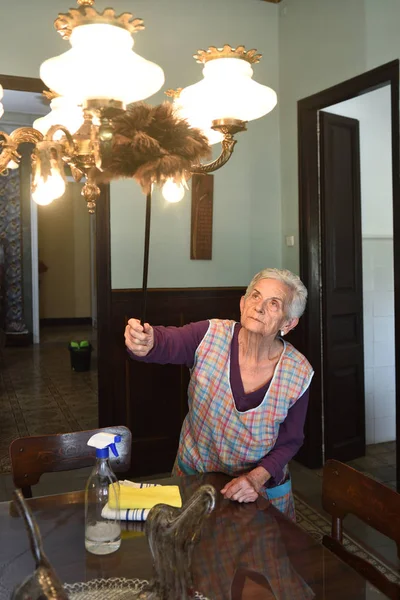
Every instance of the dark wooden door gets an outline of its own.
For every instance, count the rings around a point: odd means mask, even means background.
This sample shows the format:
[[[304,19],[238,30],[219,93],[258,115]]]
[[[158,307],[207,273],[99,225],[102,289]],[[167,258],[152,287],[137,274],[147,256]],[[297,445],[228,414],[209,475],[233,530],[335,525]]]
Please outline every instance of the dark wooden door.
[[[320,160],[321,244],[323,367],[324,422],[325,459],[331,458],[346,461],[365,455],[365,412],[364,389],[363,326],[361,210],[359,144],[359,124],[357,120],[328,113],[320,112]]]

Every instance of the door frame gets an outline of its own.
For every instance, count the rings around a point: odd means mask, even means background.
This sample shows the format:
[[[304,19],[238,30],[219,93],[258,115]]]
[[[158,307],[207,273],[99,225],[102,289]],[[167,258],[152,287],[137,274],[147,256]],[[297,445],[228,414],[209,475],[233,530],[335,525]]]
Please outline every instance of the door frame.
[[[309,291],[308,309],[302,319],[303,348],[315,371],[313,383],[310,394],[310,409],[308,413],[305,430],[306,436],[304,445],[299,457],[304,464],[312,468],[322,467],[323,461],[323,401],[322,363],[321,342],[322,338],[321,317],[321,259],[320,252],[321,236],[319,223],[312,217],[320,212],[318,185],[318,111],[334,104],[348,100],[387,85],[391,86],[391,130],[392,154],[393,221],[394,284],[395,292],[395,340],[400,340],[400,160],[399,137],[399,60],[395,60],[299,101],[298,106],[299,217],[300,263],[300,275]],[[395,345],[396,407],[396,439],[400,439],[400,343]],[[400,444],[396,444],[397,485],[400,490]]]

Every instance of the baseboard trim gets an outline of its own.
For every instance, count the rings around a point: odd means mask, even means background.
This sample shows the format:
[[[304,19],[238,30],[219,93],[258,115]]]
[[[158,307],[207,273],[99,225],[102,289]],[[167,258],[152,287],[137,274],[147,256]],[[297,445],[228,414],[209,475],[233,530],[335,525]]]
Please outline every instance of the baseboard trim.
[[[5,346],[27,346],[33,344],[33,336],[31,332],[20,333],[20,334],[9,332],[5,332]]]
[[[74,318],[46,318],[40,319],[40,327],[47,326],[63,326],[70,325],[74,326],[79,325],[92,325],[92,317],[76,317]]]

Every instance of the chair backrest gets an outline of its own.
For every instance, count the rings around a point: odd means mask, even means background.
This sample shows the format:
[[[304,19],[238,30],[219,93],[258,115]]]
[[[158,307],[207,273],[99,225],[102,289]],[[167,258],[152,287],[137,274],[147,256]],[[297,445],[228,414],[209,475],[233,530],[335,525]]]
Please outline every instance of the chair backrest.
[[[12,467],[12,474],[15,487],[21,488],[25,497],[32,497],[31,486],[39,482],[41,476],[45,473],[78,469],[94,465],[95,455],[95,448],[88,446],[87,442],[92,435],[101,431],[121,435],[122,440],[118,447],[119,457],[115,457],[111,454],[110,459],[112,467],[115,472],[125,472],[129,470],[131,462],[131,444],[132,436],[130,430],[124,426],[114,426],[104,428],[68,433],[25,437],[15,439],[11,444],[9,449]]]
[[[367,524],[396,542],[399,552],[400,544],[400,494],[390,488],[341,462],[334,460],[328,460],[324,467],[323,474],[322,503],[323,507],[332,517],[332,529],[331,536],[324,536],[323,544],[338,555],[390,598],[400,599],[400,586],[390,581],[370,563],[346,550],[343,544],[343,520],[347,514],[353,514]]]

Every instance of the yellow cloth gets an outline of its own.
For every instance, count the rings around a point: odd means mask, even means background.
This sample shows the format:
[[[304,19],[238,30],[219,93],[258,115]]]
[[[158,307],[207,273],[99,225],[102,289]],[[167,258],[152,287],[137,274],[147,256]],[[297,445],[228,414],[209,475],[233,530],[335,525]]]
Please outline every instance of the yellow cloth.
[[[120,503],[119,510],[134,509],[149,509],[156,505],[161,503],[170,505],[176,507],[182,507],[182,502],[179,487],[175,485],[159,485],[141,488],[125,485],[121,481],[119,499]],[[115,500],[115,495],[110,489],[108,506],[112,509],[116,509]]]

